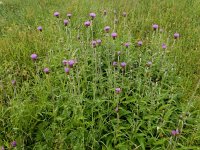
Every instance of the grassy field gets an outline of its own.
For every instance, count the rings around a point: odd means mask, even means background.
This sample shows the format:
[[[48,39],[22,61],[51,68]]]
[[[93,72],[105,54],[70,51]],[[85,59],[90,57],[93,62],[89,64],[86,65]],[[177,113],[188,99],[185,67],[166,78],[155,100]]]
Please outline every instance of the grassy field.
[[[0,146],[4,149],[31,150],[132,150],[200,150],[200,27],[200,0],[54,0],[0,0],[0,7],[0,131]],[[108,32],[103,29],[107,26],[111,27]],[[116,38],[112,37],[111,33],[118,33]],[[174,38],[174,33],[179,33],[180,37]],[[87,20],[91,24],[88,27],[84,24]],[[95,13],[96,17],[92,18],[89,13]],[[65,26],[63,19],[67,20]],[[158,27],[153,28],[156,23]],[[66,16],[71,13],[71,17]],[[43,28],[38,29],[39,25]]]

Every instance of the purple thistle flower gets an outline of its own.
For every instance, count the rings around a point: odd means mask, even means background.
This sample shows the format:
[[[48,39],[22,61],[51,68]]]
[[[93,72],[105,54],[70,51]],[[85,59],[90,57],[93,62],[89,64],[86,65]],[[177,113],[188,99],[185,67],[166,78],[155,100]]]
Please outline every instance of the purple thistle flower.
[[[16,80],[12,80],[11,82],[14,87],[16,84]]]
[[[17,142],[15,141],[14,141],[11,143],[12,147],[16,147],[17,146]]]
[[[101,45],[102,41],[99,39],[96,40],[96,41],[98,45]]]
[[[68,61],[67,60],[63,60],[62,62],[65,67],[68,63]]]
[[[142,41],[138,41],[138,46],[142,46],[143,42]]]
[[[123,62],[120,64],[122,68],[125,68],[126,67],[126,63],[124,62]]]
[[[180,37],[179,33],[175,33],[174,36],[175,39],[178,39]]]
[[[114,61],[112,64],[115,68],[118,64],[117,63],[117,62]]]
[[[49,74],[49,68],[45,68],[43,69],[44,73]]]
[[[67,16],[69,19],[71,18],[72,14],[70,13],[68,13]]]
[[[65,68],[64,70],[66,74],[69,74],[70,69],[69,68]]]
[[[177,128],[176,130],[172,130],[171,132],[172,136],[180,135],[179,134],[179,130]]]
[[[167,47],[165,43],[163,43],[162,46],[163,49],[166,49]]]
[[[159,26],[156,24],[155,24],[152,26],[154,30],[157,30]]]
[[[97,16],[96,15],[95,13],[91,13],[89,14],[92,19],[93,19]]]
[[[121,88],[116,88],[115,91],[117,94],[121,93],[122,89],[121,91]]]
[[[117,36],[117,33],[113,32],[111,35],[114,40]]]
[[[40,27],[37,27],[37,30],[42,31],[42,26],[38,26]]]
[[[1,150],[5,150],[4,145],[3,147],[2,145]]]
[[[111,31],[110,30],[110,26],[106,26],[105,28],[104,26],[104,31],[107,32]]]
[[[72,68],[73,68],[73,67],[75,63],[75,61],[73,60],[69,60],[68,63],[69,67]]]
[[[97,44],[98,43],[94,40],[90,43],[92,43],[92,47],[95,48]]]
[[[64,25],[67,26],[69,22],[68,20],[64,20]]]
[[[124,45],[127,49],[130,45],[130,43],[125,43]]]
[[[89,27],[91,25],[90,21],[87,21],[83,24],[87,27]]]
[[[146,64],[147,68],[148,67],[152,66],[152,62],[150,61],[149,60]]]
[[[37,54],[32,54],[31,57],[33,61],[34,59],[34,62],[37,58]]]
[[[123,12],[123,17],[126,17],[127,15],[127,13],[125,12]]]
[[[59,12],[54,12],[54,16],[58,18],[60,16]]]

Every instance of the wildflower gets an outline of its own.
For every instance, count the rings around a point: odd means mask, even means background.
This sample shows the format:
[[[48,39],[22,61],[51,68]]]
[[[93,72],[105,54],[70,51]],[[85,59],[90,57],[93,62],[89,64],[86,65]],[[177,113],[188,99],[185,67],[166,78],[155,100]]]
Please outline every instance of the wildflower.
[[[175,39],[178,39],[180,37],[179,33],[175,33],[174,36]]]
[[[63,60],[62,62],[65,67],[68,63],[68,61],[67,60]]]
[[[60,14],[58,13],[60,12],[56,12],[55,11],[54,16],[58,18]]]
[[[117,52],[118,56],[121,54],[121,51],[119,51]]]
[[[37,58],[37,54],[32,54],[31,56],[32,60],[36,60]]]
[[[157,30],[158,29],[158,25],[156,24],[155,24],[152,26],[154,30]]]
[[[64,70],[66,74],[69,74],[70,69],[69,68],[65,68]]]
[[[99,39],[95,41],[98,43],[96,44],[101,45],[102,41]]]
[[[147,68],[148,67],[152,66],[152,62],[150,61],[149,60],[146,64]]]
[[[107,32],[109,32],[110,28],[110,26],[106,26],[105,28],[104,26],[104,31]]]
[[[122,89],[121,91],[121,88],[116,88],[115,91],[117,94],[121,93]]]
[[[67,26],[69,22],[68,20],[64,20],[64,25]]]
[[[69,19],[71,18],[72,14],[70,13],[68,13],[67,16]]]
[[[44,70],[44,73],[48,74],[49,72],[49,68],[44,68],[43,72]]]
[[[143,42],[142,41],[138,41],[138,46],[142,46]]]
[[[40,25],[37,29],[37,30],[42,31],[42,27]]]
[[[172,130],[171,132],[172,136],[180,135],[179,134],[179,130],[177,128],[176,130]]]
[[[15,141],[14,141],[11,143],[12,147],[16,147],[17,146],[17,142]]]
[[[92,43],[92,47],[95,48],[97,43],[94,39],[91,43]]]
[[[72,68],[73,68],[73,67],[75,63],[75,61],[73,60],[69,60],[68,63],[69,67]]]
[[[91,13],[89,14],[92,19],[93,19],[97,16],[96,15],[95,13]]]
[[[130,45],[130,43],[125,43],[124,45],[127,49]]]
[[[123,12],[123,17],[126,17],[127,15],[127,13],[125,12]]]
[[[115,108],[115,112],[119,112],[119,108],[118,106]]]
[[[113,32],[111,35],[113,38],[114,40],[117,36],[117,33]]]
[[[126,63],[124,62],[123,62],[120,64],[122,68],[125,68],[126,67]]]
[[[13,86],[16,85],[16,80],[12,80],[11,82]]]
[[[91,25],[90,21],[87,21],[83,24],[87,27],[89,27]]]
[[[117,66],[117,62],[114,61],[112,64],[115,68]]]
[[[167,48],[166,44],[163,43],[162,46],[163,49],[166,49]]]
[[[3,147],[2,145],[1,150],[5,150],[4,145]]]

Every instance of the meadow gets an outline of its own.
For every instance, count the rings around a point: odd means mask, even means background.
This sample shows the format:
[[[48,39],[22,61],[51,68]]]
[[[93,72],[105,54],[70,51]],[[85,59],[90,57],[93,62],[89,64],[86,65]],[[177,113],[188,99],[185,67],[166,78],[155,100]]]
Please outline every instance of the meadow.
[[[0,131],[0,150],[14,149],[21,150],[144,150],[200,150],[200,27],[200,0],[56,0],[0,0],[0,7]]]

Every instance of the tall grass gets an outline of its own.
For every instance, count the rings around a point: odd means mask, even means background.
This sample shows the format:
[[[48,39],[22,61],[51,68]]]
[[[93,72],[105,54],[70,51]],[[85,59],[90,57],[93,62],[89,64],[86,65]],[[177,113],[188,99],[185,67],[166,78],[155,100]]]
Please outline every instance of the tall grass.
[[[0,108],[0,145],[12,150],[14,140],[17,144],[16,149],[33,149],[37,150],[64,149],[75,149],[79,150],[86,149],[118,149],[122,150],[135,149],[165,149],[169,150],[176,149],[199,150],[200,140],[200,105],[199,101],[200,67],[200,40],[199,36],[200,26],[200,5],[198,0],[122,0],[100,1],[84,0],[55,1],[39,0],[2,0],[0,6]],[[63,59],[76,61],[74,67],[66,74],[62,63]],[[93,47],[91,42],[98,39],[102,40],[102,44]],[[92,21],[89,15],[92,11],[97,14],[96,18]],[[30,56],[35,52],[38,56],[37,60],[33,61]],[[104,26],[111,26],[109,34],[104,32]],[[111,36],[112,31],[119,35],[114,41]],[[90,20],[92,24],[90,27],[85,27],[84,22]],[[152,24],[158,24],[159,28],[155,32],[152,28]],[[42,72],[47,66],[50,70],[49,75]],[[69,19],[69,24],[65,27],[62,20]],[[172,36],[177,32],[181,35],[177,40]],[[59,19],[53,15],[57,10],[60,14]],[[38,25],[43,27],[42,33],[37,30]],[[171,134],[172,130],[180,131],[177,135]],[[67,19],[66,13],[72,13],[72,17]],[[123,62],[127,63],[125,68],[119,66]],[[143,41],[142,46],[138,46],[137,41]],[[127,42],[131,45],[127,48],[123,45]],[[167,45],[166,49],[161,48],[163,43]],[[121,92],[117,93],[115,88],[120,88]],[[126,17],[122,16],[124,12],[128,13]],[[118,65],[113,67],[114,60]],[[105,9],[108,15],[103,15]],[[11,84],[13,79],[16,83]]]

